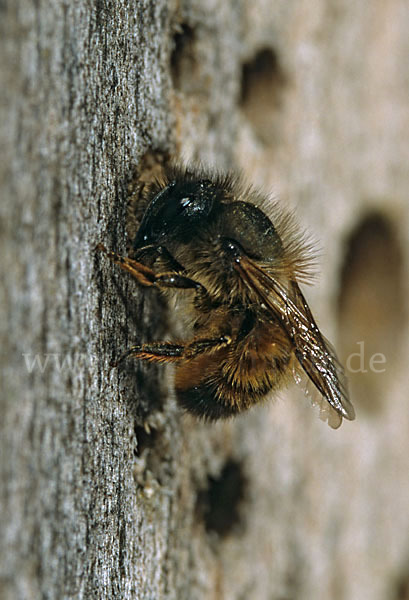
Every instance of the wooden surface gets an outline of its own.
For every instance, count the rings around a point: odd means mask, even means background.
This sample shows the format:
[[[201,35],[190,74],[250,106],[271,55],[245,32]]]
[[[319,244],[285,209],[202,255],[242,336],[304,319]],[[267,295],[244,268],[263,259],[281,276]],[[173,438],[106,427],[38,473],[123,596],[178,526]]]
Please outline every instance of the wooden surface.
[[[0,449],[0,599],[76,598],[266,600],[325,599],[344,600],[403,600],[409,597],[409,415],[407,393],[407,310],[409,242],[409,132],[408,6],[405,0],[361,2],[314,0],[275,0],[186,2],[107,0],[95,2],[4,0],[0,4],[0,292]],[[98,242],[123,253],[126,248],[128,182],[146,163],[147,153],[157,159],[166,156],[198,159],[221,168],[240,167],[249,180],[296,209],[300,221],[319,241],[322,251],[320,280],[305,292],[324,332],[339,345],[345,360],[367,340],[366,373],[351,374],[357,419],[334,432],[321,422],[298,388],[232,422],[208,427],[180,414],[173,397],[171,370],[129,363],[119,375],[108,363],[136,339],[159,339],[180,326],[154,293],[143,292],[95,251]],[[385,373],[376,373],[367,366],[374,352],[385,354]]]

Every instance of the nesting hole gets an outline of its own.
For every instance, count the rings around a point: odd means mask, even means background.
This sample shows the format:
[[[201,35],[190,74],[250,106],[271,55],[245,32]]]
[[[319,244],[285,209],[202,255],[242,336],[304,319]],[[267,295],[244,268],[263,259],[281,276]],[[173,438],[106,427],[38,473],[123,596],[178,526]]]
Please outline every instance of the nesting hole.
[[[134,473],[135,481],[141,486],[145,488],[155,482],[154,485],[168,485],[170,473],[170,465],[172,453],[169,444],[169,438],[166,434],[163,422],[158,421],[155,426],[153,423],[148,429],[136,423],[134,427],[136,443],[134,449],[135,462],[134,465]]]
[[[241,99],[240,103],[243,112],[251,124],[258,138],[265,144],[272,144],[279,136],[279,128],[281,120],[279,116],[283,101],[283,94],[286,84],[286,79],[276,52],[270,48],[264,48],[257,53],[254,58],[242,65]]]
[[[137,444],[135,450],[135,454],[138,458],[143,454],[144,450],[155,448],[154,447],[157,441],[158,433],[156,429],[152,429],[148,431],[143,427],[135,425],[135,433]]]
[[[396,600],[409,600],[409,572],[405,570],[398,579],[395,586],[394,594],[392,597]]]
[[[172,78],[175,89],[185,92],[191,92],[192,82],[197,72],[197,62],[195,54],[195,33],[193,28],[186,24],[182,24],[173,39],[173,48],[170,61],[171,73]]]
[[[196,511],[199,519],[203,520],[207,532],[214,532],[223,537],[229,534],[240,525],[241,521],[240,509],[245,496],[247,484],[241,465],[237,461],[229,460],[225,465],[220,474],[217,478],[211,477],[208,478],[207,488],[199,493],[197,500]]]
[[[340,349],[350,383],[352,401],[368,413],[376,414],[384,407],[400,361],[402,331],[405,321],[402,255],[393,225],[380,214],[371,214],[364,219],[350,236],[341,275],[341,284],[338,308]]]

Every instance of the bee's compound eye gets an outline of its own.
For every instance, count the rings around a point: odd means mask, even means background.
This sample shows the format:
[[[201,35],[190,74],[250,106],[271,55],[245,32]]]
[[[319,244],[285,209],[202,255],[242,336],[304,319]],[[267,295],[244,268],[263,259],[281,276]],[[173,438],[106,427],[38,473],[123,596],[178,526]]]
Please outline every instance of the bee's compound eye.
[[[225,250],[231,252],[234,256],[238,258],[244,254],[252,258],[268,260],[277,258],[282,251],[282,242],[274,226],[268,217],[257,207],[249,203],[241,201],[223,204],[222,207],[222,223],[224,238],[231,244],[226,246]]]
[[[241,246],[235,241],[231,239],[223,239],[222,242],[222,246],[224,251],[232,257],[236,262],[240,262],[240,258],[243,254],[243,250]]]

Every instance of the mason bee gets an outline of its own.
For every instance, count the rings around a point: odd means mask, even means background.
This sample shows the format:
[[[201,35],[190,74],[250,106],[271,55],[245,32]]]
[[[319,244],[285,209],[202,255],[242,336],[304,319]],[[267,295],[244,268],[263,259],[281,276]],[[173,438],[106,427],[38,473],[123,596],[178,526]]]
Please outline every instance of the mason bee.
[[[133,242],[133,257],[125,257],[98,247],[114,262],[133,276],[140,285],[157,288],[169,294],[176,294],[189,318],[190,337],[183,341],[173,342],[165,341],[135,344],[124,353],[116,364],[128,357],[157,362],[176,363],[175,386],[177,400],[183,408],[197,416],[209,420],[231,417],[262,401],[270,392],[279,390],[295,375],[305,373],[319,392],[321,411],[332,427],[338,427],[344,418],[354,420],[354,409],[349,400],[344,372],[331,346],[319,330],[298,283],[310,281],[311,249],[293,223],[292,218],[273,204],[271,219],[266,215],[268,200],[234,176],[209,173],[205,169],[165,168],[164,177],[150,188],[147,207]]]

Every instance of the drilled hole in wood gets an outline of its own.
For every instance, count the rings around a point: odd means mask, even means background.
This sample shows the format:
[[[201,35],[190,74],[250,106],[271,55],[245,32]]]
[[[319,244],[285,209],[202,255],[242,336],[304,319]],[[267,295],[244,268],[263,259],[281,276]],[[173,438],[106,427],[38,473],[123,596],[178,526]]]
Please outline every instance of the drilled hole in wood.
[[[339,323],[339,345],[341,357],[346,367],[353,402],[368,413],[377,414],[384,407],[400,361],[402,331],[405,321],[405,303],[403,286],[402,257],[395,230],[390,222],[380,214],[370,214],[359,224],[348,240],[346,253],[341,275],[341,283],[338,307]]]
[[[135,450],[135,454],[138,458],[142,455],[145,450],[154,448],[157,441],[158,434],[157,430],[153,429],[148,431],[143,427],[135,425],[135,433],[137,444]]]
[[[404,571],[398,578],[396,583],[394,592],[391,597],[395,600],[409,600],[409,571]]]
[[[283,98],[283,92],[286,85],[286,79],[277,54],[272,48],[264,48],[258,52],[254,58],[244,64],[242,68],[241,100],[240,102],[243,113],[250,122],[258,138],[264,143],[270,145],[279,136],[280,114]]]
[[[170,62],[172,79],[175,89],[186,92],[190,91],[193,77],[195,76],[197,68],[197,63],[195,55],[195,34],[193,29],[187,24],[182,24],[173,39],[173,49]]]
[[[203,520],[205,527],[208,532],[214,532],[223,537],[229,534],[240,525],[241,521],[240,508],[245,496],[247,482],[239,462],[230,459],[225,465],[218,477],[208,477],[208,487],[199,493],[197,499],[196,512],[199,519]]]

